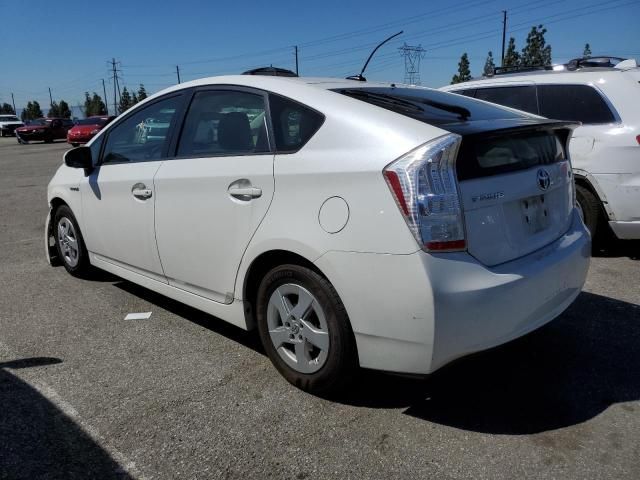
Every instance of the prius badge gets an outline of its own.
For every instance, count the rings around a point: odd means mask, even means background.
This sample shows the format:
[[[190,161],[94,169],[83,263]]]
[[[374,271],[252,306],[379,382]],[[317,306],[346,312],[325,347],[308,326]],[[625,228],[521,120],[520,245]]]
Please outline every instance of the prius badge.
[[[548,189],[551,183],[550,175],[549,174],[546,170],[541,168],[537,172],[537,184],[540,190],[545,191]]]

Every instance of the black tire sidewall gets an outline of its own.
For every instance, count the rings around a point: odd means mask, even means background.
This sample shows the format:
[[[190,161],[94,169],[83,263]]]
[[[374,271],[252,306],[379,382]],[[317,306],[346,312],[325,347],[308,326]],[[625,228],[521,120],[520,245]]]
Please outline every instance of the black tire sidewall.
[[[592,238],[596,238],[598,233],[599,228],[601,221],[601,214],[599,202],[589,191],[578,184],[576,187],[576,199],[580,206],[583,213],[584,222],[591,234]]]
[[[270,271],[262,281],[257,294],[256,313],[258,328],[263,347],[272,362],[286,380],[301,389],[319,395],[329,395],[343,388],[357,369],[357,356],[354,336],[344,307],[335,290],[327,280],[313,270],[296,265],[283,265]],[[310,291],[319,302],[324,312],[329,332],[330,347],[325,364],[317,372],[306,374],[295,371],[284,362],[274,347],[268,332],[267,313],[269,299],[274,290],[287,282],[299,285]]]
[[[82,234],[77,221],[70,208],[66,205],[62,205],[56,209],[53,221],[53,234],[54,234],[56,250],[60,260],[65,269],[71,274],[77,276],[83,276],[87,274],[90,266],[87,252]],[[76,234],[79,251],[79,259],[77,265],[71,267],[65,260],[60,247],[57,235],[59,222],[62,217],[69,219],[72,223]]]

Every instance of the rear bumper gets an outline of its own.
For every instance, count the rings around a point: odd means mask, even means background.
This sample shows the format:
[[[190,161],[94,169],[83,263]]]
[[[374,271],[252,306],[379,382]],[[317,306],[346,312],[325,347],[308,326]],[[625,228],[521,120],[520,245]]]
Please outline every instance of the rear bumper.
[[[640,239],[640,221],[631,221],[627,222],[621,221],[610,221],[609,224],[617,238],[624,240],[635,240]]]
[[[346,307],[355,334],[361,367],[405,373],[427,374],[460,357],[496,346],[521,336],[547,323],[564,311],[580,293],[588,272],[590,253],[590,237],[575,211],[572,227],[566,234],[551,244],[522,258],[494,267],[488,268],[466,253],[430,254],[419,252],[409,255],[386,255],[348,252],[329,252],[315,262],[334,284]]]

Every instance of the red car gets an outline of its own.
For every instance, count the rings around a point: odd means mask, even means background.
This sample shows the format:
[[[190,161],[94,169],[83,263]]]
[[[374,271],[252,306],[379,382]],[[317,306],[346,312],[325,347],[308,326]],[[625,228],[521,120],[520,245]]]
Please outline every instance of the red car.
[[[78,120],[73,128],[70,129],[67,134],[67,142],[75,147],[81,144],[87,143],[94,136],[105,126],[113,120],[116,116],[93,116],[85,119]]]
[[[65,118],[42,118],[31,121],[26,125],[15,130],[16,137],[19,143],[27,143],[30,141],[43,141],[46,143],[50,143],[57,139],[65,139],[68,131],[73,125],[73,121]]]

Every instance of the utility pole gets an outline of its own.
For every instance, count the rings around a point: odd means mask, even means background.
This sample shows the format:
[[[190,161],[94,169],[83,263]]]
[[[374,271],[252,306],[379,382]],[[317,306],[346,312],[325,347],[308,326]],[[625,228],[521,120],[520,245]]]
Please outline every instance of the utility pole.
[[[298,54],[298,45],[294,46],[295,52],[295,71],[296,75],[299,75],[298,55]]]
[[[114,109],[114,114],[117,115],[118,113],[118,102],[120,98],[120,92],[119,79],[118,72],[120,71],[117,67],[119,63],[115,61],[115,58],[112,58],[111,64],[114,88],[114,103],[113,101]]]
[[[177,64],[176,67],[176,71],[178,84],[182,83],[181,82],[179,66]]]
[[[415,85],[420,85],[421,82],[420,77],[420,62],[424,55],[425,50],[420,45],[416,46],[410,46],[405,43],[403,46],[399,48],[401,54],[404,58],[405,64],[405,70],[404,83]]]
[[[14,114],[17,115],[17,111],[15,105],[14,95],[15,94],[11,93],[12,102],[14,111]]]
[[[103,92],[104,96],[104,102],[106,111],[106,115],[109,115],[108,102],[106,92],[106,88],[104,79],[102,79]]]
[[[505,51],[506,32],[507,22],[507,11],[503,10],[503,24],[502,45],[502,51],[501,62],[501,66],[504,67]]]
[[[48,88],[50,99],[50,106],[54,105],[53,104],[51,89],[50,87]]]

